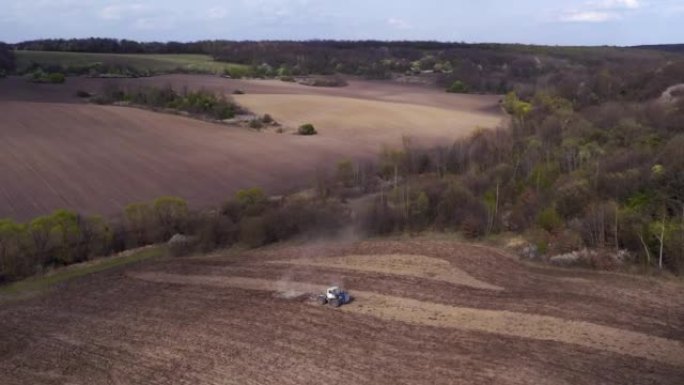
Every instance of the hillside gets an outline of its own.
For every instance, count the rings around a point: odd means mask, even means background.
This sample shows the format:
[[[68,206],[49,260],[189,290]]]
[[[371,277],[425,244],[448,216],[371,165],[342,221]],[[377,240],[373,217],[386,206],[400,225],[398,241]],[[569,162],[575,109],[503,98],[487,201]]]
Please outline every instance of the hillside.
[[[178,75],[145,79],[119,80],[123,85],[142,86],[173,84],[177,88],[205,89],[229,96],[236,89],[245,89],[249,94],[235,96],[236,101],[261,115],[268,113],[285,125],[281,134],[272,128],[259,131],[133,108],[87,104],[75,96],[80,88],[98,93],[108,80],[73,78],[61,86],[28,83],[18,78],[6,79],[0,85],[0,113],[5,117],[2,129],[5,139],[0,145],[0,192],[4,198],[0,203],[0,216],[26,220],[62,208],[93,214],[114,215],[131,203],[150,200],[167,194],[186,198],[193,207],[202,208],[217,206],[240,189],[258,186],[275,193],[309,188],[317,169],[330,167],[342,160],[374,159],[383,145],[399,146],[404,136],[430,145],[463,137],[479,127],[495,128],[503,119],[497,97],[449,95],[434,89],[359,81],[339,91],[281,82],[232,80],[215,77]],[[294,135],[298,126],[310,122],[315,123],[321,133],[310,138]],[[401,100],[386,95],[403,95]]]
[[[684,373],[684,321],[683,285],[620,275],[530,267],[497,250],[454,242],[419,239],[314,243],[275,247],[245,252],[222,252],[202,257],[154,260],[73,280],[42,296],[20,302],[5,303],[0,309],[1,373],[6,384],[54,382],[84,383],[124,381],[128,383],[177,382],[242,384],[253,380],[265,384],[401,384],[405,383],[496,384],[594,384],[598,381],[639,384],[678,384]],[[333,283],[350,289],[355,301],[338,309],[317,304],[308,298]]]

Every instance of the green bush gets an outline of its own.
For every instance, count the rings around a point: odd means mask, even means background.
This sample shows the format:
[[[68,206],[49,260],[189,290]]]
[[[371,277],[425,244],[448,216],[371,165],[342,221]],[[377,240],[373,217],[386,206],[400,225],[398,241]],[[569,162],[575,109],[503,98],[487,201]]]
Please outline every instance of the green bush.
[[[469,90],[466,84],[459,80],[455,80],[452,84],[447,90],[447,92],[452,93],[467,93],[470,91]]]
[[[315,128],[312,124],[309,123],[301,125],[298,129],[298,134],[301,135],[307,135],[305,136],[312,135],[316,135],[317,133],[316,129]]]
[[[113,84],[105,86],[102,92],[93,102],[100,104],[114,103],[123,101],[139,105],[157,108],[168,108],[187,112],[196,115],[221,120],[233,118],[240,107],[222,95],[217,95],[210,91],[202,90],[178,93],[170,86],[160,88],[152,87],[140,87],[136,89],[126,89]]]
[[[543,210],[537,217],[537,225],[547,231],[551,233],[561,228],[563,224],[563,222],[560,216],[552,206]]]
[[[50,73],[47,77],[47,81],[54,84],[59,84],[64,83],[66,79],[64,74],[60,73]]]

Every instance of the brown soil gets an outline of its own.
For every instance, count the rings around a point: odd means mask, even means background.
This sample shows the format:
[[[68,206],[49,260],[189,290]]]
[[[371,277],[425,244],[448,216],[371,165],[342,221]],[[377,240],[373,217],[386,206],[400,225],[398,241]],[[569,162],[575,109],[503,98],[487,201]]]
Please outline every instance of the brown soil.
[[[279,263],[303,266],[308,266],[355,270],[410,276],[448,282],[458,285],[462,285],[485,290],[503,290],[503,288],[478,280],[444,260],[420,255],[398,254],[391,254],[387,255],[349,255],[333,258],[295,259],[283,261],[273,261],[273,263]]]
[[[366,291],[354,291],[356,300],[348,306],[344,306],[342,310],[360,313],[388,320],[412,323],[421,325],[456,328],[534,339],[556,341],[638,357],[684,367],[684,344],[678,341],[585,322],[569,321],[553,317],[505,311],[486,310],[451,306],[398,297],[388,296]],[[290,281],[278,281],[238,277],[200,276],[147,272],[129,275],[133,277],[151,282],[207,286],[223,288],[237,288],[268,291],[284,294],[284,297],[294,298],[311,293],[321,292],[321,285]]]
[[[18,78],[0,80],[0,136],[0,216],[24,220],[62,207],[84,212],[109,215],[120,212],[124,205],[165,195],[178,195],[201,207],[218,205],[240,188],[262,186],[274,194],[311,185],[317,169],[333,165],[341,159],[374,159],[383,145],[400,145],[404,136],[412,137],[417,144],[447,143],[470,133],[479,126],[494,127],[501,121],[495,96],[450,95],[435,89],[378,82],[352,82],[348,87],[332,89],[305,86],[277,81],[231,80],[216,77],[175,75],[154,78],[114,80],[71,78],[63,85],[34,84]],[[277,134],[273,128],[262,132],[199,121],[194,119],[133,108],[85,104],[75,96],[76,90],[98,91],[105,83],[112,81],[138,85],[148,84],[210,89],[228,94],[239,87],[248,93],[235,97],[259,113],[269,113],[287,125],[287,133]],[[293,134],[299,124],[309,121],[317,125],[320,135],[304,137]]]
[[[0,376],[5,384],[162,384],[472,384],[680,384],[684,374],[684,290],[682,283],[613,274],[529,267],[491,249],[448,242],[417,239],[410,241],[326,242],[296,246],[279,246],[247,252],[219,254],[210,257],[171,259],[131,266],[75,280],[40,298],[6,304],[0,310]],[[391,273],[269,263],[278,260],[385,255],[419,255],[442,260],[476,279],[505,289],[500,291],[478,289],[422,277]],[[343,284],[355,297],[355,302],[337,309],[312,304],[305,294],[319,292],[331,284]]]

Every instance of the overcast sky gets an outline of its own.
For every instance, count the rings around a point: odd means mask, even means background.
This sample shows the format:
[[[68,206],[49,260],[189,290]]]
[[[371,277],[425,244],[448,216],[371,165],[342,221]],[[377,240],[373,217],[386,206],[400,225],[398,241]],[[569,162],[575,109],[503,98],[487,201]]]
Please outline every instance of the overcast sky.
[[[684,0],[385,0],[0,0],[0,41],[13,42],[37,38],[110,37],[149,41],[216,39],[242,40],[249,39],[371,39],[392,40],[397,39],[484,42],[511,42],[568,45],[624,45],[670,43],[684,43]]]

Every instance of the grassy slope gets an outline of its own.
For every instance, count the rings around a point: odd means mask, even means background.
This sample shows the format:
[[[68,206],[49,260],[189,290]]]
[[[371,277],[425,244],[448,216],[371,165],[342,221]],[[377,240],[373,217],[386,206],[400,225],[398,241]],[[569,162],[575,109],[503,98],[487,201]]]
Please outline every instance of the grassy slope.
[[[214,61],[209,55],[187,54],[121,54],[99,53],[58,52],[40,51],[15,51],[17,59],[17,69],[21,72],[33,62],[45,65],[76,66],[86,66],[98,63],[117,65],[127,65],[141,71],[148,70],[154,72],[169,72],[180,68],[190,71],[220,73],[227,68],[231,70],[246,70],[246,66]]]
[[[161,256],[165,253],[165,249],[160,246],[153,246],[140,249],[132,253],[127,253],[120,256],[108,257],[73,265],[53,271],[44,275],[31,277],[5,286],[0,286],[0,303],[8,301],[30,297],[40,294],[52,288],[56,285],[62,283],[87,275],[113,268],[143,261]]]

